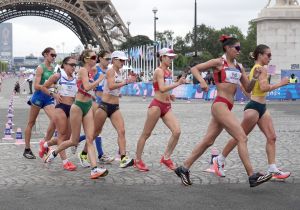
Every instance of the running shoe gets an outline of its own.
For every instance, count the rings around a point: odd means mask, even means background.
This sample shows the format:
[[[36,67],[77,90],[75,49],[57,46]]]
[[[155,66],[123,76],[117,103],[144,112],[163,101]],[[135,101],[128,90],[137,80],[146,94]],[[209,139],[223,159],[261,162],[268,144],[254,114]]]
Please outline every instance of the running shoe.
[[[115,158],[110,156],[106,154],[103,154],[101,158],[99,158],[99,163],[102,164],[108,164],[112,163],[115,159]]]
[[[23,155],[25,158],[30,159],[36,159],[36,157],[32,152],[30,148],[26,149],[25,148]]]
[[[44,139],[40,141],[39,144],[39,157],[42,158],[43,158],[45,154],[46,156],[49,150],[48,148],[44,147],[45,140]]]
[[[258,172],[256,173],[251,176],[249,176],[249,181],[250,187],[255,187],[263,183],[268,181],[272,178],[272,174],[270,173],[264,175],[264,174]]]
[[[217,157],[214,157],[213,160],[213,164],[214,170],[216,175],[220,177],[224,177],[226,176],[224,170],[224,164],[223,164],[219,162]]]
[[[275,172],[267,171],[272,174],[272,178],[277,179],[284,179],[288,178],[291,174],[291,172],[284,172],[280,170],[279,170]]]
[[[72,162],[69,161],[63,165],[63,167],[65,170],[72,171],[76,170],[77,166],[76,168],[76,164],[75,166]]]
[[[188,186],[188,185],[192,185],[192,183],[190,179],[190,172],[187,168],[186,170],[183,166],[181,166],[179,167],[174,170],[178,177],[180,177],[183,184],[183,185]]]
[[[82,166],[82,167],[86,168],[91,166],[90,165],[88,158],[88,155],[81,154],[83,153],[81,152],[77,154],[79,155],[78,156],[80,163]]]
[[[166,160],[166,158],[165,160],[163,155],[160,161],[161,164],[163,164],[169,168],[169,169],[174,170],[176,169],[174,168],[176,168],[174,163],[173,162],[170,158]]]
[[[96,179],[100,177],[104,177],[108,174],[108,170],[104,168],[99,168],[97,167],[91,170],[91,174],[90,178],[92,179]]]
[[[55,159],[55,155],[54,154],[55,150],[50,150],[46,156],[44,160],[45,163],[50,163]]]
[[[134,160],[129,158],[130,157],[127,156],[123,157],[123,159],[121,159],[119,168],[120,167],[121,168],[126,168],[134,165]]]
[[[134,167],[138,169],[139,171],[144,172],[149,171],[149,170],[145,163],[141,160],[138,161],[134,160]]]

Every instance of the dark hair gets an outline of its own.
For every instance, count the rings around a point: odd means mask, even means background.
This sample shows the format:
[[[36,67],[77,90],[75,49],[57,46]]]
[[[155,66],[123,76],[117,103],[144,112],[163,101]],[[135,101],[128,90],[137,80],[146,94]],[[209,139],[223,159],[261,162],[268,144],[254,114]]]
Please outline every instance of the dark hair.
[[[239,38],[238,40],[237,38],[226,35],[221,35],[221,38],[220,36],[219,40],[222,44],[223,51],[225,52],[226,50],[225,51],[225,46],[232,46],[238,42],[239,42]]]
[[[43,53],[42,51],[42,56],[46,56],[44,55],[48,53],[52,50],[55,50],[51,47],[46,47],[48,48],[44,49]]]
[[[100,58],[103,58],[105,55],[111,53],[109,51],[103,50],[98,53],[98,58],[97,63],[101,62],[100,61]]]
[[[267,45],[261,44],[257,46],[254,51],[250,56],[252,59],[257,60],[257,59],[259,55],[260,54],[264,54],[266,49],[270,49]]]
[[[84,50],[83,50],[79,58],[79,62],[80,60],[82,64],[85,64],[85,62],[84,58],[89,57],[89,54],[95,51],[91,50],[92,49],[86,49]]]
[[[61,65],[61,68],[64,69],[64,64],[67,64],[68,63],[70,59],[76,59],[72,56],[68,56],[64,58]]]

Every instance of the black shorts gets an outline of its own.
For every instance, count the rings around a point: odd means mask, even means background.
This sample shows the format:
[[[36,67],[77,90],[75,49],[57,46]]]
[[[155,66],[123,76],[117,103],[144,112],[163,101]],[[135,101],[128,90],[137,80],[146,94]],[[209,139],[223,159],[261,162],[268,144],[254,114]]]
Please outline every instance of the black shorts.
[[[99,103],[99,108],[100,108],[106,112],[107,113],[107,117],[109,117],[110,118],[113,113],[118,110],[119,110],[119,104],[110,104],[102,101],[100,105]]]
[[[266,111],[266,104],[262,104],[252,100],[249,101],[251,102],[247,102],[249,103],[245,106],[244,111],[248,109],[252,109],[257,111],[259,114],[259,119],[263,116]]]
[[[56,105],[55,108],[59,108],[63,110],[67,117],[68,119],[70,114],[71,105],[63,104],[64,103],[60,103]]]

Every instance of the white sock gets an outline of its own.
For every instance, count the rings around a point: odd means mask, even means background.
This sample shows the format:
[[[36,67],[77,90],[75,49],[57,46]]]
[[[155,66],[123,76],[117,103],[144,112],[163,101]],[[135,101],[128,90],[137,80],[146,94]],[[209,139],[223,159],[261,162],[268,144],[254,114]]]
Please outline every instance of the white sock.
[[[217,157],[219,162],[224,163],[225,161],[226,156],[225,158],[222,154],[219,154],[218,157]]]
[[[278,172],[279,171],[277,167],[276,168],[276,164],[270,164],[269,167],[268,171],[273,172]]]
[[[48,148],[48,144],[45,140],[45,142],[43,146],[46,148]]]
[[[63,160],[63,165],[67,163],[68,161],[68,159],[64,159],[66,160]]]

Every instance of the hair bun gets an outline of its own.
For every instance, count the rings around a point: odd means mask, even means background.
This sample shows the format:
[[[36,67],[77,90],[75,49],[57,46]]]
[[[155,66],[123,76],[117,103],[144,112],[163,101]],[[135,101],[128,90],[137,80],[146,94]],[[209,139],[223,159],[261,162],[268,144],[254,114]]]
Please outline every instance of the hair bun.
[[[226,35],[222,34],[219,39],[219,41],[224,42],[229,39],[233,37]]]
[[[255,59],[254,54],[255,53],[251,52],[249,54],[249,58],[254,59]]]

